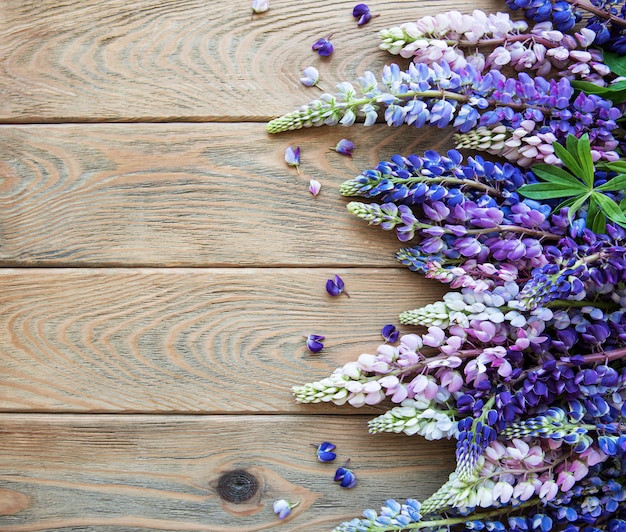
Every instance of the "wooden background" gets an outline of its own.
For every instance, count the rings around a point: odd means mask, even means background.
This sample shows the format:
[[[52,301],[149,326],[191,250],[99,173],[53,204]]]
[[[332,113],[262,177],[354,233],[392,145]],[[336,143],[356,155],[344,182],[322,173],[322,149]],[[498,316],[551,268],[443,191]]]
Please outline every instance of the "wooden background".
[[[298,80],[304,67],[316,65],[326,89],[398,59],[378,50],[377,30],[452,8],[504,10],[501,1],[372,1],[370,7],[381,15],[360,29],[350,14],[355,1],[271,0],[271,11],[251,17],[250,0],[3,0],[0,9],[0,531],[97,530],[323,531],[393,497],[425,498],[443,482],[454,466],[453,445],[397,435],[367,435],[366,422],[380,411],[294,403],[290,387],[327,376],[336,367],[378,346],[381,326],[397,322],[397,313],[435,300],[443,291],[395,263],[393,253],[400,245],[391,234],[367,226],[347,213],[337,185],[394,154],[451,148],[448,131],[376,127],[326,128],[269,136],[264,123],[318,96],[317,88],[304,88]],[[318,464],[311,443],[336,442],[341,462],[349,457],[360,483],[348,491],[331,482],[336,464]],[[253,498],[233,504],[219,495],[218,480],[229,471],[243,471],[258,484]],[[352,297],[330,298],[324,290],[326,278],[341,274]],[[279,522],[271,509],[274,499],[301,501],[288,520]],[[321,60],[310,48],[314,40],[332,33],[336,53]],[[327,347],[318,356],[307,353],[302,335],[325,334]],[[301,176],[283,162],[286,146],[302,148]],[[329,151],[342,136],[356,142],[353,160]],[[317,199],[307,192],[311,176],[323,183]]]

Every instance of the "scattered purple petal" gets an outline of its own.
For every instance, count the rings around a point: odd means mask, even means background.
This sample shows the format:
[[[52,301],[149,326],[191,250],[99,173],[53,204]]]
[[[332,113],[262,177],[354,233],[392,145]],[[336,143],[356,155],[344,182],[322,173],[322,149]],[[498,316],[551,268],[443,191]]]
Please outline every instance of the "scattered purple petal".
[[[319,194],[321,187],[321,183],[318,181],[314,179],[310,179],[309,189],[310,193],[314,196],[316,196]]]
[[[379,14],[371,14],[369,7],[365,4],[357,4],[353,9],[352,16],[358,19],[357,24],[358,26],[362,26],[371,20],[371,18],[379,16]]]
[[[319,353],[324,347],[322,342],[325,338],[325,336],[312,334],[307,337],[306,345],[308,350],[312,353]]]
[[[285,154],[285,159],[286,163],[290,166],[294,166],[299,174],[300,156],[300,146],[294,148],[290,146],[286,149]]]
[[[304,85],[308,87],[317,86],[319,88],[318,83],[320,76],[319,72],[314,66],[309,66],[303,70],[304,76],[300,78],[300,82]]]
[[[333,150],[341,154],[346,155],[351,157],[354,149],[354,143],[347,139],[341,139],[337,144]]]
[[[398,340],[399,332],[393,324],[387,324],[381,329],[381,334],[386,343],[394,343]]]
[[[348,489],[352,488],[356,485],[357,481],[356,476],[352,470],[347,468],[349,461],[348,459],[344,467],[339,467],[336,471],[334,478],[334,482],[340,482],[340,486]]]
[[[312,49],[317,52],[320,56],[324,57],[328,57],[333,53],[334,49],[333,45],[330,39],[332,35],[327,36],[329,37],[319,39],[312,45]]]
[[[273,504],[273,510],[280,520],[284,519],[290,515],[292,509],[300,503],[291,503],[284,499],[278,499]]]
[[[318,445],[312,444],[317,447],[317,456],[319,461],[323,462],[327,462],[332,461],[336,459],[336,455],[333,451],[336,447],[335,445],[329,442],[323,442]]]
[[[328,294],[334,297],[342,294],[343,293],[348,297],[350,297],[348,293],[345,291],[344,286],[345,286],[343,280],[338,275],[334,275],[334,279],[328,279],[326,283],[326,290]]]
[[[253,13],[262,13],[268,10],[269,8],[269,0],[253,0],[252,2],[252,6],[251,6]]]

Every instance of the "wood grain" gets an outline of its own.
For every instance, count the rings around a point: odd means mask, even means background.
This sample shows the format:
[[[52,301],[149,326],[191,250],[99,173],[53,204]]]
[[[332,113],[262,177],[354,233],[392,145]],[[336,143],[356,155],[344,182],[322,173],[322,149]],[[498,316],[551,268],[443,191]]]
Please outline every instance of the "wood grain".
[[[306,407],[295,404],[290,392],[291,386],[323,378],[338,366],[356,358],[361,352],[372,352],[381,343],[380,328],[387,323],[397,323],[398,312],[431,302],[441,294],[441,286],[404,269],[242,269],[136,269],[40,269],[0,270],[0,330],[7,331],[0,338],[0,409],[4,411],[113,412],[286,412],[319,413],[321,406]],[[326,280],[336,274],[342,275],[351,297],[329,297],[324,288]],[[326,335],[325,348],[318,356],[306,351],[304,336],[312,333]],[[355,412],[349,407],[331,411],[347,414]],[[418,330],[407,326],[404,333]]]
[[[351,419],[323,416],[310,417],[305,423],[300,416],[87,416],[9,415],[0,415],[0,493],[13,493],[13,499],[23,501],[17,511],[5,511],[0,502],[0,531],[15,532],[58,529],[86,530],[123,529],[238,531],[279,530],[308,532],[327,531],[340,522],[359,515],[365,507],[379,508],[387,498],[417,497],[421,500],[435,491],[453,469],[454,455],[452,442],[429,443],[419,437],[386,434],[368,435],[362,415]],[[217,489],[219,477],[232,469],[246,471],[257,479],[259,488],[249,500],[237,504],[224,501]],[[347,458],[359,481],[354,489],[346,490],[332,482],[334,472]],[[337,444],[338,463],[318,463],[310,443],[319,443],[321,438]],[[279,497],[301,502],[285,522],[278,522],[270,506]],[[390,448],[395,459],[389,460]]]
[[[132,121],[232,121],[263,121],[289,111],[315,97],[315,90],[307,92],[298,81],[304,68],[311,65],[319,67],[326,90],[332,90],[339,81],[354,80],[367,69],[378,73],[384,64],[400,60],[378,49],[378,30],[431,14],[446,11],[452,6],[441,0],[410,2],[405,0],[385,1],[372,5],[381,15],[359,29],[351,15],[354,1],[321,2],[314,0],[272,0],[270,11],[251,18],[250,0],[211,2],[196,0],[22,0],[0,4],[0,122]],[[328,59],[321,59],[310,49],[315,40],[332,34],[336,52]],[[453,7],[466,12],[483,7],[503,9],[503,4],[494,0],[457,0]]]
[[[112,125],[10,126],[0,128],[0,266],[266,266],[334,265],[395,266],[394,253],[402,246],[391,233],[367,225],[347,212],[345,206],[349,199],[339,196],[338,185],[397,153],[422,153],[429,148],[451,148],[448,131],[389,128],[385,126],[319,129],[276,136],[267,135],[260,124],[118,124]],[[328,150],[347,134],[357,144],[353,159]],[[284,157],[286,147],[301,145],[301,175],[285,164]],[[308,192],[310,177],[318,179],[324,188],[317,198]]]

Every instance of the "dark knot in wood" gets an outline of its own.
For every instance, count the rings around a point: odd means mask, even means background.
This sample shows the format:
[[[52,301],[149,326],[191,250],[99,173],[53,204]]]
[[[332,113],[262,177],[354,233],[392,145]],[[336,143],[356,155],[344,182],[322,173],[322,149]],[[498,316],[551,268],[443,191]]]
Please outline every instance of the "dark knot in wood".
[[[224,473],[218,480],[217,490],[221,498],[232,503],[242,503],[252,498],[258,490],[259,483],[255,476],[244,470],[234,470]]]

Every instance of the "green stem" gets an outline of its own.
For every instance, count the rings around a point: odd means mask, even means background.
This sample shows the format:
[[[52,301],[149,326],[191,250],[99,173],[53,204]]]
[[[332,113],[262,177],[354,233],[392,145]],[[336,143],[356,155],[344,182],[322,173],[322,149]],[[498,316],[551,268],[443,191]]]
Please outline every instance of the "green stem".
[[[502,195],[500,191],[488,185],[473,180],[445,177],[440,177],[420,176],[418,177],[402,179],[404,178],[388,178],[389,181],[393,183],[405,184],[422,183],[449,184],[454,185],[465,186],[475,188],[496,196],[501,197]]]
[[[487,519],[493,517],[497,517],[509,512],[513,509],[507,506],[484,512],[479,512],[463,517],[447,518],[428,521],[423,521],[416,523],[407,525],[404,529],[410,529],[417,530],[429,527],[445,526],[447,525],[451,526],[465,523],[469,521]],[[539,498],[535,498],[515,506],[515,510],[526,508],[538,505],[541,502]],[[380,528],[379,531],[382,532],[394,530],[403,530],[403,528]]]

